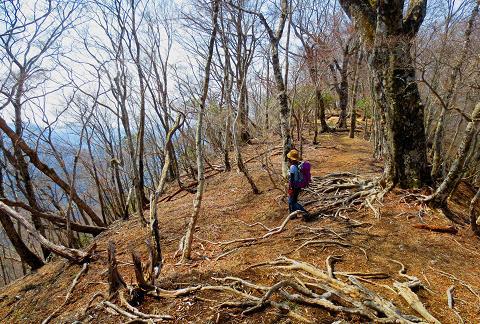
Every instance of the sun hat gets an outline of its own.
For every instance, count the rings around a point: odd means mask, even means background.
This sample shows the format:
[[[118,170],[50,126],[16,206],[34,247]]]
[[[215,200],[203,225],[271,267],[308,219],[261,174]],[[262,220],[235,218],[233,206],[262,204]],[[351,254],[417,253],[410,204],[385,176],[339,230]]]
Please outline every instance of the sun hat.
[[[301,159],[299,155],[299,152],[297,150],[293,149],[287,154],[287,158],[291,160],[300,161],[301,161]]]

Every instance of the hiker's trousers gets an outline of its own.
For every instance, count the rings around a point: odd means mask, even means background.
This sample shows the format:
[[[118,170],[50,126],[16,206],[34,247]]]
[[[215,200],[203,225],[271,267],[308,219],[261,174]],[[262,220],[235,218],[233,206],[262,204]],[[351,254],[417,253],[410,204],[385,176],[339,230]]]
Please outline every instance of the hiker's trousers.
[[[291,193],[288,198],[289,210],[290,213],[299,210],[306,212],[306,211],[302,205],[298,203],[298,197],[301,191],[301,189],[299,188],[293,188]]]

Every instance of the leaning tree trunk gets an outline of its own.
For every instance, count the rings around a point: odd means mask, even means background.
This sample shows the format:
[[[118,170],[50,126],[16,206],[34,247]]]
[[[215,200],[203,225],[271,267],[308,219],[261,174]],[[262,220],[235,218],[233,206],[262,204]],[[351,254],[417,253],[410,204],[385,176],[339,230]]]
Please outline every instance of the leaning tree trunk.
[[[31,250],[27,246],[16,230],[13,222],[11,219],[9,214],[5,212],[0,207],[0,221],[6,234],[13,246],[15,250],[20,257],[22,261],[26,263],[33,271],[43,266],[44,264],[43,260]]]
[[[49,241],[43,236],[21,215],[2,202],[0,202],[0,215],[4,215],[7,217],[11,217],[15,219],[21,223],[27,230],[41,245],[41,246],[46,248],[52,252],[75,263],[81,263],[85,262],[90,255],[89,253],[82,251],[65,247],[60,245],[55,244]]]
[[[186,232],[183,247],[182,262],[186,262],[191,257],[191,248],[195,229],[201,205],[203,195],[205,178],[204,171],[203,145],[202,140],[202,134],[204,111],[208,92],[210,76],[210,71],[216,35],[218,27],[217,22],[220,0],[215,0],[213,4],[212,31],[209,42],[208,53],[205,69],[205,73],[203,85],[203,90],[199,108],[195,144],[196,142],[197,158],[198,182],[197,190],[194,202],[194,208]]]
[[[468,154],[471,148],[471,143],[476,135],[477,127],[480,123],[480,103],[478,103],[472,113],[471,120],[467,125],[463,139],[448,173],[444,180],[436,190],[435,193],[426,198],[426,200],[435,206],[441,206],[445,205],[447,198],[453,191],[456,185],[463,174],[464,166],[467,161]]]
[[[167,180],[168,174],[173,158],[172,154],[173,150],[173,145],[172,141],[174,133],[182,126],[185,119],[185,116],[180,112],[176,120],[174,125],[169,130],[166,136],[164,153],[165,157],[165,160],[162,167],[160,179],[158,183],[157,187],[155,191],[155,203],[159,197],[163,194]]]
[[[460,76],[462,66],[466,62],[470,47],[471,41],[471,36],[473,29],[475,20],[479,12],[480,1],[477,2],[470,16],[464,36],[464,44],[461,53],[452,69],[448,83],[447,90],[442,102],[441,113],[436,125],[433,146],[434,156],[433,154],[432,169],[431,174],[433,179],[437,179],[442,176],[441,172],[442,168],[441,167],[442,161],[445,157],[442,148],[444,133],[444,127],[446,114],[447,110],[451,107],[454,101],[454,96],[457,86],[458,77]]]
[[[365,46],[369,53],[369,63],[375,74],[377,98],[377,103],[385,115],[385,125],[386,142],[388,149],[385,158],[385,179],[390,186],[398,185],[404,188],[418,187],[430,183],[430,175],[427,169],[426,138],[424,124],[424,107],[421,100],[415,75],[411,47],[426,14],[427,0],[410,1],[408,9],[404,12],[404,0],[394,0],[390,1],[382,0],[374,2],[351,0],[340,0],[341,5],[347,14],[355,22],[355,27],[361,36]]]

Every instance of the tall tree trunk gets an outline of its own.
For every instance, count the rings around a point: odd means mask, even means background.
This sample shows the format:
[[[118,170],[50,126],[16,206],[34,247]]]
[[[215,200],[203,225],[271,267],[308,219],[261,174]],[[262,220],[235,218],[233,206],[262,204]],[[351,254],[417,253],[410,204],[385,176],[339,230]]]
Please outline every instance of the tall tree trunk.
[[[25,189],[25,195],[31,207],[41,211],[41,208],[37,201],[35,192],[29,170],[21,149],[17,145],[13,145],[14,153],[17,164],[16,166],[21,176]],[[17,84],[16,92],[13,104],[15,112],[15,132],[18,137],[23,139],[22,105],[21,103],[24,92],[24,86],[27,76],[26,71],[22,68],[20,69],[19,78]],[[32,215],[32,220],[35,228],[43,235],[46,234],[40,219]],[[51,254],[48,250],[42,247],[43,256],[45,259]]]
[[[427,168],[426,139],[424,124],[424,107],[421,100],[415,75],[412,55],[410,51],[414,39],[421,25],[426,14],[426,0],[410,1],[408,10],[404,11],[404,0],[398,0],[389,1],[381,0],[374,3],[352,0],[339,0],[346,13],[355,21],[355,27],[359,32],[369,52],[369,63],[373,69],[376,77],[377,101],[381,111],[385,111],[385,129],[388,151],[385,157],[385,177],[390,186],[398,185],[404,188],[419,187],[430,182],[430,174]]]
[[[203,84],[203,89],[199,107],[195,143],[196,143],[197,157],[198,183],[197,190],[194,202],[193,210],[187,229],[185,236],[182,257],[182,262],[186,262],[191,256],[191,248],[195,229],[201,205],[203,195],[205,178],[204,171],[204,165],[202,135],[203,122],[205,106],[207,98],[210,78],[210,72],[213,54],[214,45],[218,27],[217,22],[220,0],[216,0],[213,2],[212,23],[212,30],[208,48],[208,54],[205,69],[205,74]]]
[[[137,70],[140,86],[140,110],[139,127],[137,137],[137,143],[138,151],[137,149],[138,172],[135,185],[136,189],[138,210],[139,218],[144,221],[143,212],[144,207],[146,206],[147,200],[144,190],[144,157],[145,117],[145,93],[146,89],[145,84],[145,79],[141,63],[141,45],[138,38],[137,33],[136,18],[135,1],[131,0],[130,4],[131,6],[131,14],[132,26],[131,30],[135,44],[135,53],[132,54]]]
[[[241,125],[240,130],[241,141],[245,143],[250,140],[251,136],[248,130],[248,121],[249,115],[247,101],[247,88],[244,89],[240,86],[244,83],[244,78],[247,74],[247,70],[249,65],[245,56],[247,55],[246,50],[246,36],[243,30],[243,12],[238,9],[238,14],[235,18],[236,40],[236,64],[237,90],[239,94],[238,110]],[[224,43],[224,47],[228,47],[228,43]]]
[[[97,166],[95,162],[93,153],[91,145],[91,138],[93,135],[93,130],[91,136],[88,135],[88,130],[86,136],[87,147],[89,154],[90,161],[92,165],[93,176],[97,190],[97,193],[99,201],[101,211],[102,219],[104,224],[107,224],[106,213],[106,205],[104,200],[102,188],[98,174]]]
[[[350,52],[350,48],[351,38],[343,51],[343,59],[341,67],[335,59],[334,64],[330,64],[330,68],[334,79],[335,87],[337,93],[339,98],[339,118],[337,124],[337,128],[342,129],[346,129],[347,125],[346,121],[347,119],[348,97],[349,92],[348,77],[348,68],[351,54]],[[339,71],[340,75],[340,81],[338,81],[337,74],[335,68]]]
[[[263,15],[259,16],[261,21],[267,30],[270,40],[270,47],[273,71],[276,83],[278,100],[280,107],[280,123],[283,146],[282,167],[282,175],[287,178],[288,172],[288,162],[287,155],[292,147],[292,142],[290,128],[290,109],[288,103],[288,99],[279,59],[279,53],[278,49],[287,17],[288,8],[288,4],[287,0],[282,0],[281,5],[281,12],[280,21],[275,32],[275,34],[268,25]]]
[[[266,59],[267,63],[267,67],[266,86],[266,95],[265,114],[265,131],[268,131],[269,129],[269,108],[271,95],[270,92],[270,59],[268,58]]]
[[[223,24],[223,17],[221,18],[222,24],[221,37],[224,50],[224,55],[225,61],[224,68],[223,85],[224,97],[226,97],[227,106],[226,111],[225,131],[224,140],[223,157],[225,169],[227,172],[231,170],[229,152],[231,148],[232,134],[231,128],[232,124],[231,119],[232,113],[231,97],[233,86],[233,79],[231,76],[233,73],[231,65],[231,60],[230,53],[228,45],[228,41]]]
[[[318,139],[318,128],[317,123],[320,118],[320,132],[323,133],[332,131],[326,122],[325,109],[325,103],[322,94],[322,92],[318,76],[318,70],[316,66],[316,62],[314,61],[314,57],[309,56],[307,59],[307,64],[309,64],[309,72],[310,78],[315,87],[315,98],[314,123],[315,127],[314,134],[314,144],[318,143],[317,137]],[[310,49],[309,51],[314,51]]]
[[[255,183],[243,161],[240,148],[239,133],[238,127],[239,125],[240,110],[237,108],[237,113],[233,125],[233,139],[236,156],[236,159],[238,170],[243,173],[245,177],[250,185],[254,194],[259,194],[260,192],[255,184]],[[231,107],[231,93],[229,93],[227,98],[228,106]],[[245,82],[241,85],[241,89],[245,87]]]
[[[185,119],[184,115],[180,113],[177,117],[175,123],[166,135],[164,154],[165,156],[165,160],[162,167],[161,174],[157,187],[155,191],[155,203],[159,197],[163,194],[167,180],[169,170],[173,159],[171,154],[172,150],[170,148],[173,144],[173,136],[176,131],[182,126]]]

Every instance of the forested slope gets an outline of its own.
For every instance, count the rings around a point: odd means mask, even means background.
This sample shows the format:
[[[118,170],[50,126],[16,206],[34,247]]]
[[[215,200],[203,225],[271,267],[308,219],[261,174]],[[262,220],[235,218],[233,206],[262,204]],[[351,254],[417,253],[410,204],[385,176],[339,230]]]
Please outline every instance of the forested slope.
[[[191,210],[193,194],[170,188],[158,209],[164,265],[157,283],[163,297],[145,296],[137,299],[133,305],[144,314],[169,315],[176,323],[267,323],[279,321],[330,323],[336,320],[363,323],[373,311],[354,303],[368,297],[377,303],[391,301],[402,313],[422,318],[399,294],[395,284],[419,280],[421,286],[413,289],[429,313],[443,323],[458,323],[460,316],[467,323],[475,323],[479,317],[480,271],[477,265],[480,243],[466,225],[453,224],[456,233],[441,233],[414,227],[422,224],[446,228],[451,225],[445,216],[416,202],[417,191],[392,190],[378,205],[378,216],[370,207],[357,205],[354,210],[346,210],[334,216],[321,215],[308,223],[299,217],[289,220],[281,231],[274,229],[283,223],[288,214],[279,176],[270,176],[265,158],[270,157],[274,168],[280,165],[280,150],[269,144],[252,144],[245,147],[244,153],[253,177],[261,191],[259,195],[252,194],[243,175],[234,171],[226,172],[208,171],[204,202],[194,239],[192,261],[186,264],[178,264],[178,246]],[[126,221],[117,221],[105,232],[95,238],[96,249],[85,273],[80,265],[73,265],[61,260],[54,261],[0,290],[0,322],[17,323],[23,322],[40,323],[55,311],[52,322],[73,322],[117,323],[130,319],[113,311],[105,302],[109,294],[109,263],[107,254],[108,242],[115,243],[118,270],[126,285],[139,288],[132,261],[131,250],[139,253],[145,265],[150,257],[144,241],[151,235],[137,217]],[[371,148],[368,142],[336,134],[321,135],[320,145],[313,145],[307,139],[304,156],[312,163],[313,176],[350,172],[366,179],[378,175],[382,168],[371,156]],[[466,218],[469,201],[475,192],[462,184],[454,202],[449,203],[459,218]],[[310,301],[318,297],[308,295],[301,287],[320,296],[330,289],[332,296],[324,296],[332,305],[287,300],[295,293]],[[281,283],[260,309],[250,309],[259,302],[246,296],[263,297],[268,287]],[[294,268],[290,260],[307,263],[317,269],[318,274]],[[171,292],[194,286],[191,292],[177,297],[167,296],[167,290]],[[326,259],[332,267],[335,279],[328,279]],[[116,296],[112,302],[131,314]],[[364,287],[369,293],[356,293],[352,287]],[[448,307],[447,290],[453,301],[453,308]],[[313,212],[322,206],[306,205]],[[252,288],[240,278],[260,287]],[[302,201],[312,201],[311,197],[304,195]],[[297,283],[300,287],[290,287],[287,283]],[[349,297],[340,293],[341,289],[350,293]],[[377,313],[378,318],[391,316]],[[74,279],[77,284],[69,291]],[[362,310],[354,315],[352,309]]]

